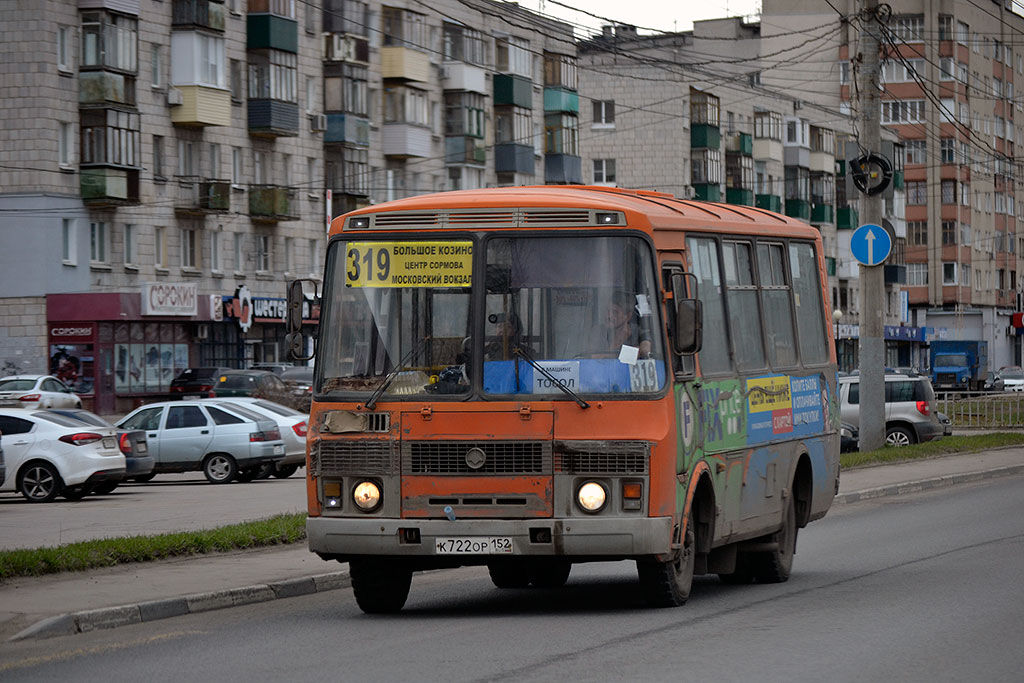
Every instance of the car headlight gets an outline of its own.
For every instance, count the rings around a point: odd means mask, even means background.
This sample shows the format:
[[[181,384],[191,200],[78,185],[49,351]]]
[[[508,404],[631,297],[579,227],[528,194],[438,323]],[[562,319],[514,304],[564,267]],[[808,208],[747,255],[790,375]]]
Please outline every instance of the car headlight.
[[[602,509],[607,500],[607,493],[603,485],[593,481],[589,481],[580,486],[577,492],[577,501],[581,508],[588,512],[594,513]]]
[[[852,430],[844,426],[840,430],[841,437],[849,438],[853,438]]]
[[[370,512],[379,507],[381,500],[381,491],[378,485],[371,481],[362,481],[353,488],[353,501],[358,508],[365,512]]]

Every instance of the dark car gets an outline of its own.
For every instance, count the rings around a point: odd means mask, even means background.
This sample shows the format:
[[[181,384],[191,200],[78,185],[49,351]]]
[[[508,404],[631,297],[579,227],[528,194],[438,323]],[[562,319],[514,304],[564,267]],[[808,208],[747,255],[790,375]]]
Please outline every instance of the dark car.
[[[213,387],[221,373],[225,372],[229,368],[217,367],[195,367],[185,369],[171,382],[169,390],[171,394],[179,394],[185,397],[192,396],[213,397]]]
[[[857,428],[849,423],[842,422],[840,432],[840,450],[842,453],[849,452],[854,452],[858,450],[859,440],[859,433]]]
[[[259,370],[229,370],[219,374],[214,385],[211,396],[216,397],[248,397],[263,398],[283,404],[290,404],[290,391],[287,385],[273,372]]]
[[[281,373],[280,377],[290,389],[294,402],[296,408],[306,411],[310,410],[312,397],[313,373],[314,369],[311,367],[295,367]]]
[[[154,459],[149,453],[146,432],[142,430],[130,430],[117,428],[118,448],[125,456],[126,465],[124,479],[143,479],[151,478],[155,465]],[[83,409],[52,409],[48,411],[78,420],[86,424],[94,426],[115,428],[114,426],[98,415]],[[100,482],[91,488],[91,493],[98,495],[106,495],[112,492],[121,482],[109,480]]]

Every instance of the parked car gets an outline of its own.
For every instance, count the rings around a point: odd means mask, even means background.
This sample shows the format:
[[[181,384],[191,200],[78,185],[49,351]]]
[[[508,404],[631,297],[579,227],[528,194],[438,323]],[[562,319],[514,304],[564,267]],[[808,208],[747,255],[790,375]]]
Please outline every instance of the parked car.
[[[214,385],[219,375],[228,369],[220,367],[194,367],[183,370],[171,383],[169,389],[170,393],[186,396],[211,396]]]
[[[285,446],[276,422],[236,404],[205,399],[160,402],[140,407],[118,422],[116,426],[125,429],[140,429],[146,432],[149,451],[155,462],[153,474],[190,471],[202,471],[209,482],[217,484],[228,483],[234,480],[248,481],[255,477],[261,465],[278,461],[285,456]],[[135,480],[148,480],[152,475],[146,475]]]
[[[306,440],[308,415],[289,407],[265,399],[244,397],[231,397],[233,398],[213,399],[208,400],[235,403],[276,421],[280,429],[285,446],[285,457],[276,463],[274,469],[265,471],[267,476],[271,474],[280,478],[286,478],[292,475],[300,466],[304,466],[306,461]]]
[[[60,495],[69,500],[80,500],[95,485],[108,481],[121,481],[125,471],[125,456],[117,447],[117,433],[114,428],[86,425],[78,420],[44,410],[0,408],[0,431],[3,435],[4,454],[8,475],[0,487],[0,491],[19,491],[27,501],[35,503],[48,502]]]
[[[952,436],[952,430],[951,419],[945,414],[941,412],[936,412],[936,416],[940,423],[943,427],[943,436]]]
[[[80,408],[83,402],[68,386],[55,377],[48,375],[29,375],[16,375],[0,378],[0,407],[18,407],[31,409],[48,408]]]
[[[840,452],[854,452],[858,450],[859,444],[859,433],[856,427],[848,423],[842,422],[840,430]]]
[[[279,375],[295,367],[294,365],[286,363],[255,363],[248,369],[257,370],[262,370],[271,372],[277,375]]]
[[[148,451],[148,446],[145,431],[118,429],[101,417],[85,409],[51,409],[50,412],[66,416],[90,425],[117,429],[119,450],[125,455],[126,463],[124,479],[142,478],[152,473],[155,465],[155,461]],[[91,493],[98,495],[108,495],[116,489],[120,482],[109,480],[100,483],[93,487]]]
[[[218,397],[235,397],[240,396],[265,398],[282,404],[289,403],[291,394],[287,386],[278,376],[271,372],[263,370],[229,370],[219,374],[213,389],[213,396]]]
[[[1024,370],[1018,369],[1008,368],[999,370],[998,376],[1002,384],[1001,390],[1005,391],[1010,391],[1019,392],[1024,391]]]
[[[315,368],[306,366],[304,367],[295,367],[281,373],[280,377],[290,389],[293,398],[295,407],[304,410],[308,412],[311,406],[312,398],[313,374]]]
[[[3,435],[1,430],[0,432],[0,486],[2,486],[5,481],[6,477],[6,467],[2,445],[2,441]]]
[[[884,378],[885,386],[885,436],[887,445],[902,446],[931,440],[944,435],[944,427],[936,417],[935,396],[929,378],[923,375],[886,374]],[[859,418],[859,376],[839,378],[841,421],[861,430]]]

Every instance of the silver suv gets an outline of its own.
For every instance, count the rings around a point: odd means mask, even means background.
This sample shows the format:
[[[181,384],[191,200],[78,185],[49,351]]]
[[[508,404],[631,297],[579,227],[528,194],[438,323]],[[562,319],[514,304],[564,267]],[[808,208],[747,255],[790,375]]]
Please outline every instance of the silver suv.
[[[936,415],[935,395],[928,377],[922,375],[900,374],[885,374],[885,435],[887,445],[902,446],[931,440],[943,436],[945,428]],[[842,422],[847,423],[859,428],[859,376],[840,377],[839,384]]]

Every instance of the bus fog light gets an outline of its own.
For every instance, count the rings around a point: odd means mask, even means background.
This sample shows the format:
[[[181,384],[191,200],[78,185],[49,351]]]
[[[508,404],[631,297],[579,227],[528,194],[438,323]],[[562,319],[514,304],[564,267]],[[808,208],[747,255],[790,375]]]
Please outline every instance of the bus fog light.
[[[356,506],[362,511],[367,512],[374,510],[379,506],[381,499],[381,492],[379,486],[375,483],[371,481],[362,481],[353,489],[353,500]]]
[[[325,500],[324,505],[326,508],[333,509],[340,509],[341,505],[341,499],[337,497],[327,497]]]
[[[591,481],[580,486],[577,492],[577,501],[581,508],[588,512],[597,512],[605,505],[607,498],[607,493],[605,489],[601,484]]]

